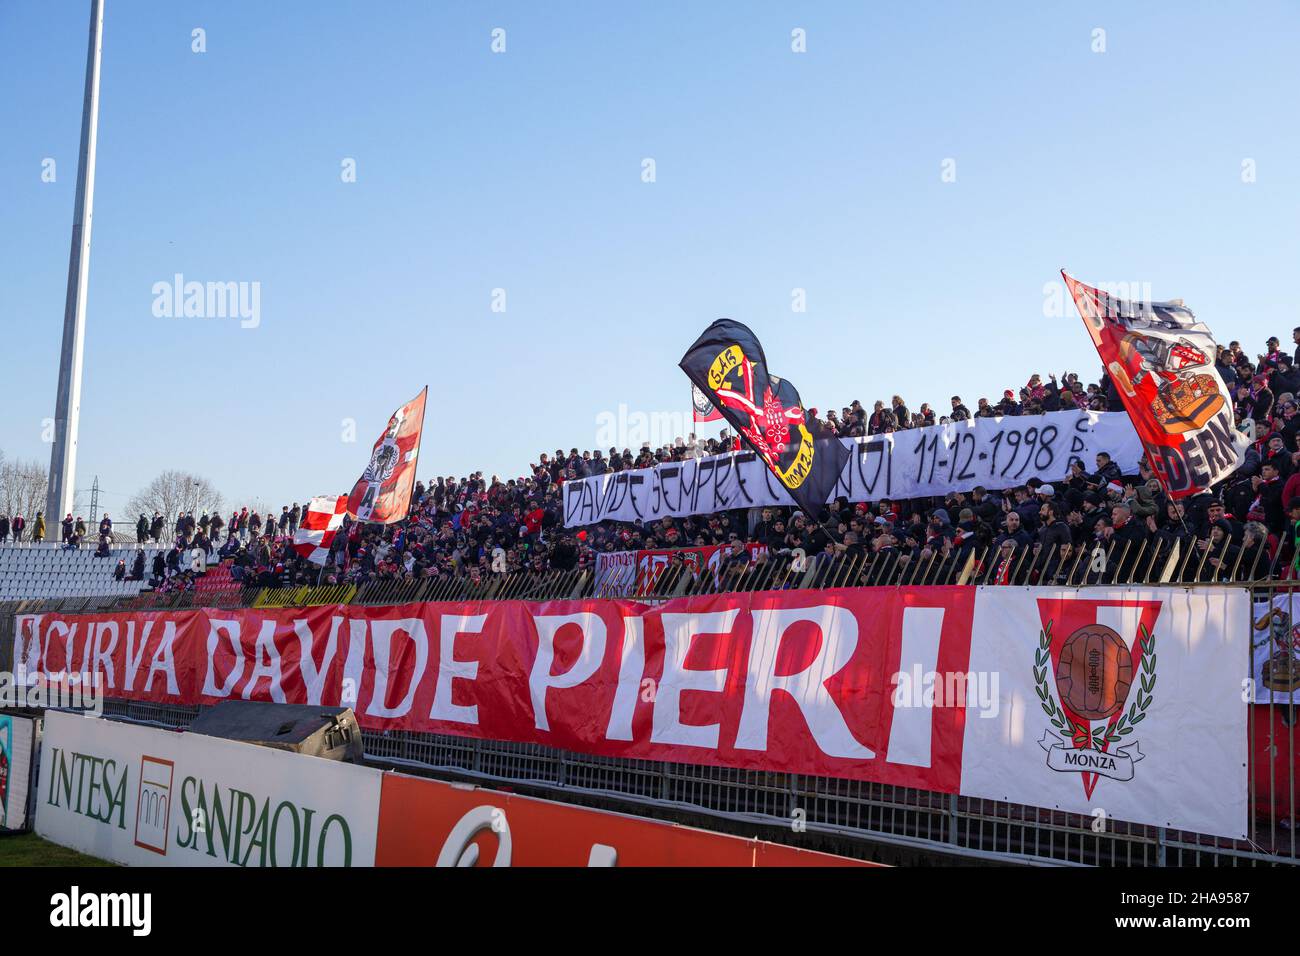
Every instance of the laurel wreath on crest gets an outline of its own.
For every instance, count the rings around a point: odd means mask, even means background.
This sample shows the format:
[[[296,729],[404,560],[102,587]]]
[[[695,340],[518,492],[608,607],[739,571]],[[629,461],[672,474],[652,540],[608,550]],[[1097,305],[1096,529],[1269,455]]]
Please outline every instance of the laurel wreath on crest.
[[[1142,652],[1141,673],[1135,699],[1128,710],[1114,725],[1093,730],[1085,723],[1077,721],[1068,716],[1057,702],[1047,682],[1047,672],[1050,661],[1051,634],[1053,623],[1049,621],[1046,627],[1040,631],[1039,648],[1035,656],[1034,674],[1037,692],[1042,708],[1055,728],[1072,739],[1077,745],[1100,749],[1132,733],[1135,726],[1143,720],[1152,701],[1156,675],[1156,655],[1154,647],[1154,637],[1144,625],[1140,625],[1139,642]]]

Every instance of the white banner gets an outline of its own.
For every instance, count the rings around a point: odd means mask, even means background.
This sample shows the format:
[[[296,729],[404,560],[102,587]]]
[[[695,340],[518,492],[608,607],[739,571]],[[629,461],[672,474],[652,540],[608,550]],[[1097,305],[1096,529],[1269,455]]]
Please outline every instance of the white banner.
[[[598,552],[596,557],[593,595],[598,597],[609,598],[625,597],[632,594],[636,576],[636,551],[620,551],[616,552]]]
[[[1079,457],[1088,471],[1095,471],[1095,454],[1107,451],[1124,474],[1135,474],[1144,451],[1126,413],[1075,411],[1034,416],[979,418],[859,439],[840,439],[855,450],[828,500],[843,496],[852,502],[915,498],[970,490],[980,485],[992,491],[1022,485],[1032,477],[1050,483],[1067,478],[1071,460]],[[794,504],[786,491],[751,450],[590,477],[564,483],[565,526],[577,527],[605,520],[646,521],[758,506]]]
[[[1245,589],[1190,590],[1169,588],[1075,589],[980,587],[975,601],[969,667],[972,675],[997,674],[999,708],[989,714],[966,713],[961,794],[1056,809],[1092,816],[1091,826],[1108,829],[1112,819],[1238,838],[1247,836],[1247,695],[1242,692],[1242,670],[1249,656],[1246,641],[1249,599]]]
[[[36,817],[36,832],[47,839],[91,855],[124,864],[194,866],[374,866],[382,773],[374,769],[192,733],[178,733],[48,710],[43,738]]]
[[[1300,611],[1300,596],[1289,592],[1275,594],[1270,602],[1259,602],[1255,605],[1252,632],[1252,669],[1250,686],[1256,704],[1291,703],[1296,700],[1296,691],[1300,689],[1300,626],[1296,616]]]
[[[36,722],[32,719],[18,716],[0,715],[0,829],[18,830],[26,823],[27,805],[31,782],[30,776],[36,733]]]

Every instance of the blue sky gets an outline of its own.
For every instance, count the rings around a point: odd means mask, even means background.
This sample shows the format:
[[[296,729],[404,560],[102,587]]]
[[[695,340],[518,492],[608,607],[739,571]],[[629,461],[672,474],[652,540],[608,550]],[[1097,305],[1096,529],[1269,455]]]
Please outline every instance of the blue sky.
[[[522,473],[540,450],[596,447],[600,413],[687,411],[690,389],[675,362],[697,334],[719,315],[745,320],[764,342],[771,366],[818,408],[903,394],[911,405],[996,394],[1038,372],[1079,370],[1092,380],[1099,364],[1077,315],[1044,316],[1044,288],[1063,266],[1086,281],[1149,283],[1154,298],[1183,297],[1223,340],[1240,338],[1253,354],[1300,322],[1289,287],[1300,255],[1300,131],[1294,123],[1300,10],[1294,3],[915,3],[524,3],[162,2],[108,0],[77,488],[99,476],[109,511],[166,467],[209,477],[229,501],[274,505],[349,488],[391,410],[429,384],[431,405],[419,474]],[[53,413],[76,170],[88,3],[0,0],[0,447],[8,457],[49,459],[40,424]],[[260,325],[244,329],[236,319],[156,318],[152,286],[179,273],[188,280],[260,283]],[[793,29],[806,30],[807,53],[791,52]],[[57,181],[41,182],[44,158],[56,159]],[[506,52],[492,53],[492,29],[505,29]],[[191,52],[193,29],[206,31],[206,53]],[[357,182],[340,180],[344,159],[356,160]],[[806,312],[792,312],[792,289],[805,289]],[[493,312],[493,289],[505,289],[506,312]],[[643,159],[655,160],[655,182],[643,182]],[[1105,53],[1093,52],[1095,28],[1105,29]],[[1256,182],[1242,182],[1243,160],[1253,160]],[[356,442],[344,442],[344,419],[356,421]],[[943,182],[944,160],[955,160],[956,181]]]

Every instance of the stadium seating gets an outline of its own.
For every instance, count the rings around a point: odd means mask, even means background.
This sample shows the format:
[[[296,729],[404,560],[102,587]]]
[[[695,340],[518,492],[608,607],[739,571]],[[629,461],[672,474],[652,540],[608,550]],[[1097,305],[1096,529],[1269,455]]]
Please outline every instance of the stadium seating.
[[[0,546],[0,602],[39,598],[92,597],[137,594],[146,583],[141,581],[114,581],[114,571],[119,559],[125,560],[129,574],[137,549],[135,545],[113,547],[109,556],[95,557],[95,546],[85,546],[69,551],[56,543]],[[145,577],[149,577],[155,553],[168,549],[157,545],[145,546]]]
[[[206,573],[197,579],[195,586],[195,591],[201,594],[236,592],[240,591],[241,585],[233,579],[231,566],[227,561],[216,565],[208,564]]]

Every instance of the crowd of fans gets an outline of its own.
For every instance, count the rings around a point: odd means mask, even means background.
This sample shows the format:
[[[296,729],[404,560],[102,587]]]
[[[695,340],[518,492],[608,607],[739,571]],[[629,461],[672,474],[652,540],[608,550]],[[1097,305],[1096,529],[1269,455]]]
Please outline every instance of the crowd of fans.
[[[212,561],[229,561],[236,582],[268,586],[485,577],[501,573],[591,570],[600,552],[729,544],[726,573],[741,574],[773,556],[879,558],[898,565],[962,567],[974,553],[986,578],[1019,583],[1065,581],[1099,545],[1115,560],[1147,563],[1177,544],[1185,556],[1182,580],[1220,580],[1289,575],[1300,553],[1300,327],[1293,332],[1294,355],[1283,351],[1275,337],[1253,361],[1236,341],[1219,348],[1215,367],[1229,388],[1238,425],[1255,437],[1242,466],[1232,478],[1194,498],[1170,501],[1146,463],[1128,476],[1103,452],[1093,462],[1073,461],[1065,480],[928,498],[830,503],[815,521],[792,508],[747,509],[642,523],[609,521],[579,529],[563,528],[562,486],[565,481],[728,451],[737,445],[725,430],[717,440],[680,439],[665,447],[543,453],[526,475],[505,480],[481,473],[416,483],[407,520],[386,527],[346,521],[324,569],[298,556],[291,541],[305,510],[296,503],[260,515],[243,507],[224,520],[219,514],[138,517],[136,540],[172,544],[146,567],[143,551],[116,569],[118,578],[145,581],[160,590],[189,589]],[[981,396],[972,410],[955,394],[941,416],[926,402],[913,412],[901,396],[875,403],[869,413],[857,400],[838,411],[808,411],[832,434],[856,437],[979,417],[1038,414],[1064,409],[1121,410],[1120,398],[1106,375],[1086,385],[1075,372],[1043,378],[1035,373],[1020,390],[1006,389],[995,402]],[[61,522],[64,543],[75,547],[85,535],[84,522],[69,515]],[[22,538],[22,519],[0,516],[0,540]],[[113,525],[106,514],[100,525],[100,551],[107,554]],[[31,537],[44,537],[44,517],[38,513]]]

